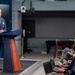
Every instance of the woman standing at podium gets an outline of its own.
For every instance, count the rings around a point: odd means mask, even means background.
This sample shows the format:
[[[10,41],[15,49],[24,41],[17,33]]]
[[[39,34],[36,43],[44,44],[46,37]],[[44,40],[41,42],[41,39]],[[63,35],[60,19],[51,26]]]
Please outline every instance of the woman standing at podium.
[[[2,18],[2,10],[0,8],[0,33],[5,32],[6,32],[7,28],[6,30],[6,25],[5,20],[6,19]]]
[[[3,18],[2,17],[2,9],[0,9],[0,33],[6,32],[7,31],[5,19]],[[2,50],[3,46],[2,48],[3,45],[2,44],[3,40],[1,35],[0,38],[0,57],[3,57],[3,48]]]

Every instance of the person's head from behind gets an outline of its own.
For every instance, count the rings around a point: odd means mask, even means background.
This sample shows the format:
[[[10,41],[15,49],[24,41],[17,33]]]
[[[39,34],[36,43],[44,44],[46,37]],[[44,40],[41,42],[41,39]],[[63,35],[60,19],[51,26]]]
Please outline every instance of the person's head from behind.
[[[75,51],[75,44],[73,44],[72,47],[73,51]]]
[[[2,15],[2,9],[0,9],[0,18]]]

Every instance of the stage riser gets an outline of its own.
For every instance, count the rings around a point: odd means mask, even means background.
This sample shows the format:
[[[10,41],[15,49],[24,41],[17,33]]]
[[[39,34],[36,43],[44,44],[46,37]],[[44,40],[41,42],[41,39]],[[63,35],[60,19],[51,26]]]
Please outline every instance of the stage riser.
[[[19,74],[20,75],[30,75],[42,65],[42,61],[40,60],[32,60],[33,61],[38,61],[32,65],[28,68]],[[32,59],[28,60],[26,61],[29,61]]]

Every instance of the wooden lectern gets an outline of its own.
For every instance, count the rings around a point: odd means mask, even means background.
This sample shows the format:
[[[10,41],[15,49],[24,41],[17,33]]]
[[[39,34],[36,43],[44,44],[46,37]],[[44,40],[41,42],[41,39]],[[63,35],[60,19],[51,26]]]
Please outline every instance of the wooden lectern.
[[[3,71],[6,72],[10,72],[21,71],[22,69],[22,68],[19,57],[18,53],[15,42],[14,37],[15,37],[22,34],[22,30],[16,30],[14,31],[7,32],[0,34],[0,37],[1,35],[4,39],[4,54],[3,67]]]

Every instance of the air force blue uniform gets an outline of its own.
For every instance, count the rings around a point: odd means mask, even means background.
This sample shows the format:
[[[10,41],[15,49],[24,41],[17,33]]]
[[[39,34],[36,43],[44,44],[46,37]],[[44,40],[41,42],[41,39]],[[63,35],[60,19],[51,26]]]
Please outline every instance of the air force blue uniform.
[[[5,19],[1,17],[0,18],[0,30],[4,30],[5,33],[7,31]],[[3,45],[2,41],[3,43],[3,39],[0,35],[0,57],[3,57],[3,53],[4,53],[3,49]]]
[[[5,33],[7,30],[6,26],[5,19],[4,20],[1,16],[0,19],[0,30],[4,30]]]

